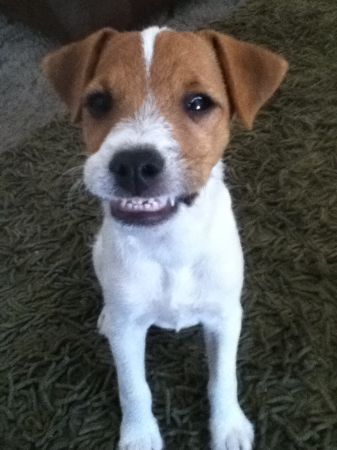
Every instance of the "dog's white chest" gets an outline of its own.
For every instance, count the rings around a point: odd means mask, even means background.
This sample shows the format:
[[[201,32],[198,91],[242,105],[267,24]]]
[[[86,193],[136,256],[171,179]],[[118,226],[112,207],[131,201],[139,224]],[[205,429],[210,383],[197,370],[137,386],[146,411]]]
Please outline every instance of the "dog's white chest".
[[[195,276],[191,267],[183,267],[173,270],[164,270],[163,274],[161,290],[161,296],[153,301],[155,317],[155,324],[161,327],[179,330],[186,327],[196,325],[200,319],[199,315],[200,307],[199,297],[200,289],[198,285],[198,281]]]

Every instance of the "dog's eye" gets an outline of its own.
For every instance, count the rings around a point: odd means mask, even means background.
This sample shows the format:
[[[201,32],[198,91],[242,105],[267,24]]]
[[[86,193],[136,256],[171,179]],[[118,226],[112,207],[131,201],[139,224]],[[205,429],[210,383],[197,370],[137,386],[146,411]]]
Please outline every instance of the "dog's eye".
[[[184,104],[185,108],[187,112],[194,115],[198,115],[204,113],[205,113],[211,109],[214,105],[213,101],[208,95],[204,94],[190,94],[185,97]]]
[[[98,92],[93,92],[88,95],[86,99],[86,106],[89,112],[95,119],[99,119],[103,117],[111,110],[112,106],[112,98],[110,93],[102,91],[103,92],[97,91]]]

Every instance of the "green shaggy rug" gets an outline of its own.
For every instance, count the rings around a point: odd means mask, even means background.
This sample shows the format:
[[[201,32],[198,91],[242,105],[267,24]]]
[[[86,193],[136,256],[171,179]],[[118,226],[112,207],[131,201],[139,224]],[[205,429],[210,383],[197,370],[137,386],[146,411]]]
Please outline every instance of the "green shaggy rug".
[[[246,282],[243,300],[246,313],[238,360],[241,404],[256,426],[257,450],[337,449],[337,147],[337,5],[335,0],[250,0],[225,24],[214,24],[217,28],[265,45],[283,53],[290,62],[290,71],[286,82],[269,106],[259,115],[254,132],[244,132],[236,126],[230,150],[227,154],[227,170],[246,255]],[[78,133],[65,123],[56,123],[41,131],[21,148],[1,155],[0,276],[0,450],[112,449],[117,441],[120,415],[115,374],[107,342],[96,333],[96,321],[101,307],[100,294],[90,262],[90,244],[99,219],[97,204],[86,195],[79,181],[82,160]],[[191,328],[177,335],[155,329],[149,334],[147,359],[148,375],[154,397],[154,407],[169,450],[208,449],[206,382],[207,375],[200,330]]]

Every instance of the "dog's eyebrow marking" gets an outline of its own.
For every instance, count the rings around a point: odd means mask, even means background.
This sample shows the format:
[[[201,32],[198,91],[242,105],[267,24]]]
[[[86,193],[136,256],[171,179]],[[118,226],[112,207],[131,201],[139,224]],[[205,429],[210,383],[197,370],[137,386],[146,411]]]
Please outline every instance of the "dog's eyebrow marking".
[[[153,26],[143,30],[141,33],[141,37],[143,46],[144,56],[146,68],[147,73],[149,74],[153,56],[156,38],[159,33],[168,28],[164,27]]]

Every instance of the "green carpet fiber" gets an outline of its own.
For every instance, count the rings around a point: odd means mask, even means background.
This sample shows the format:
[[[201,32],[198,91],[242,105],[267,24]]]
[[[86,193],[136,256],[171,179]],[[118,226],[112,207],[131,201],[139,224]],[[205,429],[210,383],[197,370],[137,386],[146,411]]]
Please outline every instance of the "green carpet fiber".
[[[335,0],[252,0],[224,24],[216,23],[215,27],[281,51],[290,62],[290,72],[281,90],[259,116],[254,131],[246,132],[235,125],[232,143],[226,155],[228,181],[232,191],[246,258],[246,282],[243,297],[245,317],[238,359],[240,399],[244,409],[256,426],[257,449],[273,450],[312,449],[337,449],[337,71],[337,5]],[[79,181],[83,156],[78,132],[65,123],[55,123],[40,131],[22,147],[0,155],[1,177],[0,256],[0,350],[0,450],[23,449],[112,449],[117,442],[120,417],[115,373],[107,341],[96,333],[96,322],[101,306],[101,296],[91,268],[90,247],[99,219],[97,204],[85,192]],[[208,406],[206,392],[207,374],[200,330],[195,328],[176,334],[153,329],[149,334],[147,359],[148,376],[154,396],[154,408],[169,450],[208,449]]]

